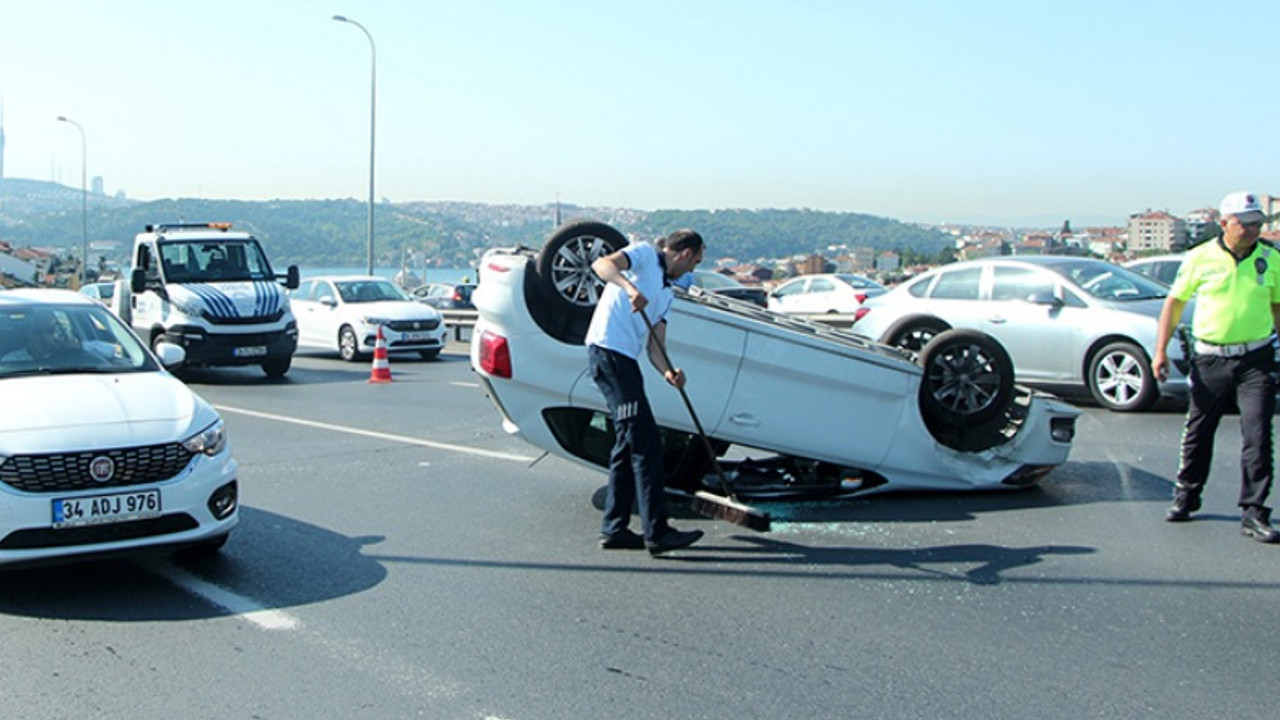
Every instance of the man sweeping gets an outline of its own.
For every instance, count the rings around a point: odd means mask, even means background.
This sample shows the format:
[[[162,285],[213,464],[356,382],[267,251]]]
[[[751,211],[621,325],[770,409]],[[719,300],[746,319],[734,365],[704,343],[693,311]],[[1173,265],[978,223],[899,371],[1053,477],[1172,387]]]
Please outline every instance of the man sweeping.
[[[638,242],[593,262],[592,269],[607,285],[595,310],[585,339],[592,378],[606,400],[614,422],[615,443],[611,452],[608,489],[599,544],[604,549],[646,549],[654,556],[695,543],[704,534],[700,531],[678,531],[669,525],[665,500],[662,438],[646,396],[638,360],[643,350],[668,383],[682,389],[686,380],[683,371],[668,364],[661,349],[665,340],[666,316],[674,297],[672,282],[692,270],[703,258],[704,241],[694,230],[682,228],[659,240],[655,245]],[[627,527],[637,498],[643,536]]]

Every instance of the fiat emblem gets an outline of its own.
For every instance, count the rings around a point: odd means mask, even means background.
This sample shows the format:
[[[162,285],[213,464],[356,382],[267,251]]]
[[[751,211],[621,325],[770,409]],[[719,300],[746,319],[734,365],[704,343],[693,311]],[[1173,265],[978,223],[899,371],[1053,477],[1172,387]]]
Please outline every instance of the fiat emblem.
[[[96,482],[103,483],[110,481],[114,477],[115,471],[115,463],[110,457],[104,456],[100,456],[93,459],[89,466],[89,474]]]

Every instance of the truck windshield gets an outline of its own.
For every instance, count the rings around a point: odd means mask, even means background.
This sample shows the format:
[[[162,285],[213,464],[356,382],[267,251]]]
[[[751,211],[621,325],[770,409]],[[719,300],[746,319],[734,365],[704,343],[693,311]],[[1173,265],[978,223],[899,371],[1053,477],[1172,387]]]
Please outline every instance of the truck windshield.
[[[178,283],[191,282],[273,280],[274,276],[261,248],[255,240],[198,240],[199,241],[164,242],[159,245],[159,253],[165,280]]]

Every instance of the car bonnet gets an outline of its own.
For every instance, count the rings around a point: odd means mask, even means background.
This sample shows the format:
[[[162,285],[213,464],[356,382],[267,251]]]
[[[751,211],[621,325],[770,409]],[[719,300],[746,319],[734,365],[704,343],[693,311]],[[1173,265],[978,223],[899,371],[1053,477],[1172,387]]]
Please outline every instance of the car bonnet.
[[[82,448],[103,448],[166,443],[183,439],[217,420],[216,412],[178,380],[164,372],[117,374],[81,374],[17,377],[0,380],[0,407],[11,409],[0,414],[0,454],[51,452]]]

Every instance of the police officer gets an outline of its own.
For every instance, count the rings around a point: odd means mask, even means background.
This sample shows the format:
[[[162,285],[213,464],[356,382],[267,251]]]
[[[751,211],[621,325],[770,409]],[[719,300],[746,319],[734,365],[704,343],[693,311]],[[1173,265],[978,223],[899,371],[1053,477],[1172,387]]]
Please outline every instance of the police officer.
[[[1187,252],[1161,312],[1152,369],[1162,382],[1168,375],[1166,349],[1188,300],[1198,298],[1191,331],[1196,339],[1190,373],[1190,402],[1185,422],[1173,502],[1165,517],[1170,522],[1188,521],[1201,506],[1201,495],[1211,468],[1215,432],[1233,400],[1238,407],[1242,439],[1240,507],[1242,514],[1241,534],[1263,543],[1280,543],[1280,532],[1270,525],[1270,508],[1265,505],[1273,477],[1273,444],[1272,425],[1277,387],[1276,330],[1280,325],[1280,250],[1258,240],[1265,217],[1256,194],[1242,191],[1226,195],[1220,206],[1221,235]]]

